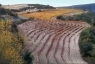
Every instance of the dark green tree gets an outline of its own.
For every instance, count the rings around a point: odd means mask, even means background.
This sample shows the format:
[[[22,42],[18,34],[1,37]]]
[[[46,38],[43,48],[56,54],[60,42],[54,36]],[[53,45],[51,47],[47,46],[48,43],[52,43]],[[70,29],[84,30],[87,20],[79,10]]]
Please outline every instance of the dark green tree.
[[[65,18],[64,17],[60,15],[61,16],[57,16],[56,19],[65,20]]]
[[[89,51],[93,50],[93,45],[92,47],[91,43],[87,42],[85,43],[83,43],[82,46],[82,51],[84,55],[84,56],[88,56],[89,55]]]
[[[34,58],[35,57],[31,56],[31,52],[26,52],[24,56],[24,58],[25,64],[33,64],[33,60]]]

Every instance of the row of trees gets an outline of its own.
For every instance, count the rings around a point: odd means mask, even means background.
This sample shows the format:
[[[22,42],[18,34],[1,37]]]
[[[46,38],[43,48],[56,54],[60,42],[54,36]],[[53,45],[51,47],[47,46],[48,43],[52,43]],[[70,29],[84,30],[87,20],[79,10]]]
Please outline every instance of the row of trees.
[[[87,28],[80,34],[80,38],[79,43],[80,49],[83,59],[89,63],[90,64],[95,64],[95,27],[90,27],[92,28]]]
[[[2,6],[0,3],[0,8]]]
[[[66,16],[64,16],[60,15],[55,18],[57,19],[63,20],[76,21],[83,21],[93,25],[95,25],[95,13],[91,12],[87,12],[89,13],[83,13],[79,15]]]

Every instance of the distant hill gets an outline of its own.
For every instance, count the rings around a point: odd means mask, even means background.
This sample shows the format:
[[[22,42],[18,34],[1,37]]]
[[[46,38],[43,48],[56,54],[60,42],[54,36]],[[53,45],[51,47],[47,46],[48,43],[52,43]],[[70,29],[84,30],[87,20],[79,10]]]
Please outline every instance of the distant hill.
[[[36,10],[43,9],[56,9],[52,6],[48,5],[36,4],[17,4],[15,5],[2,5],[2,7],[6,9],[10,9],[16,11],[22,11],[33,10],[38,9]]]
[[[48,5],[36,4],[28,4],[28,6],[34,6],[35,8],[42,9],[55,9],[55,7]]]
[[[95,12],[95,3],[91,3],[93,4],[88,4],[76,5],[64,7],[59,7],[62,8],[68,8],[77,9],[88,10],[94,12]]]

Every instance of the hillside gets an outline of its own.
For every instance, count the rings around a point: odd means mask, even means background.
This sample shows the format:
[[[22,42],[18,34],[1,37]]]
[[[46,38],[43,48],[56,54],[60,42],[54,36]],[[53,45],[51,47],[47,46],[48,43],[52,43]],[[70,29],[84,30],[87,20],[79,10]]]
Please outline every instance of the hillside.
[[[89,58],[93,56],[94,58],[94,50],[95,48],[91,49],[91,55],[88,57],[83,57],[85,58],[81,57],[86,54],[83,51],[81,55],[81,49],[85,50],[88,50],[85,52],[89,53],[89,46],[87,46],[87,49],[84,46],[84,44],[80,46],[83,46],[81,47],[79,46],[82,40],[82,38],[80,42],[80,35],[82,31],[86,28],[90,28],[91,26],[91,25],[94,26],[95,22],[93,13],[85,13],[86,12],[82,10],[72,9],[66,9],[68,8],[60,9],[56,9],[53,7],[48,5],[32,4],[19,4],[17,5],[10,5],[2,6],[0,10],[0,16],[5,15],[7,15],[3,18],[5,18],[8,16],[12,17],[14,16],[10,14],[16,13],[18,17],[16,17],[21,19],[19,21],[11,22],[9,20],[5,19],[3,20],[1,16],[0,25],[0,30],[1,30],[0,34],[2,41],[1,39],[0,46],[1,46],[0,48],[1,52],[0,53],[2,53],[0,58],[4,63],[1,63],[1,60],[0,63],[1,64],[5,64],[8,62],[9,62],[8,64],[46,64],[87,64],[90,62],[92,62],[93,58]],[[88,39],[88,37],[89,36],[85,37],[84,38],[83,42],[89,41],[89,43],[92,42],[92,39]],[[64,16],[65,19],[63,20],[57,19],[58,15],[59,17],[60,15]],[[70,15],[70,18],[71,19],[71,17],[75,16],[74,19],[74,20],[69,20],[68,21]],[[92,38],[91,36],[94,35],[91,32],[91,35],[89,38]],[[86,18],[89,22],[87,23],[85,20]],[[93,42],[95,42],[94,37],[93,37]],[[12,12],[14,11],[20,11],[18,12]],[[27,13],[22,13],[23,11]],[[43,12],[42,9],[45,9]],[[28,19],[26,21],[25,17],[26,18]],[[33,11],[34,12],[31,12],[29,11]],[[67,18],[65,17],[66,15],[67,17]],[[92,17],[90,18],[89,16],[90,16]],[[79,20],[75,20],[76,19],[78,19]],[[84,19],[82,20],[80,20],[80,19]],[[6,39],[9,38],[8,40]],[[88,15],[86,14],[90,14]],[[23,17],[24,19],[22,19]],[[88,24],[92,24],[90,25]],[[88,32],[86,33],[88,34]],[[22,36],[23,34],[23,38]],[[14,35],[14,39],[13,37]],[[2,46],[3,44],[3,48]],[[94,47],[93,45],[92,47]],[[3,57],[4,55],[4,59]],[[42,11],[39,11],[40,10]],[[86,15],[83,15],[84,14]],[[83,22],[84,21],[86,22]],[[86,41],[85,39],[86,38]],[[12,61],[9,61],[10,60]]]
[[[71,13],[83,13],[83,10],[71,9],[67,9],[63,8],[65,9],[57,9],[53,10],[55,9],[51,10],[47,10],[43,12],[39,12],[31,13],[21,13],[23,12],[17,13],[21,16],[23,16],[29,18],[33,17],[34,19],[45,20],[49,20],[53,17],[55,17],[59,15],[65,15]]]
[[[78,44],[79,36],[80,32],[86,27],[90,27],[89,26],[88,24],[84,22],[70,21],[63,21],[55,20],[57,21],[52,20],[50,21],[46,21],[34,20],[36,21],[32,21],[26,22],[22,24],[18,25],[18,27],[22,34],[27,38],[25,42],[25,49],[29,51],[27,52],[33,52],[30,54],[33,54],[34,58],[35,58],[33,62],[33,64],[69,64],[71,63],[80,64],[84,63],[82,64],[87,64],[81,57]]]
[[[34,11],[41,9],[56,9],[52,6],[48,5],[36,4],[16,4],[14,5],[2,5],[2,7],[4,7],[6,9],[10,9],[14,11],[28,11],[28,10],[30,11],[33,10],[31,11],[36,10]]]
[[[95,3],[91,4],[88,4],[76,5],[64,7],[65,6],[61,7],[59,8],[68,8],[77,9],[88,10],[94,12],[95,12]]]

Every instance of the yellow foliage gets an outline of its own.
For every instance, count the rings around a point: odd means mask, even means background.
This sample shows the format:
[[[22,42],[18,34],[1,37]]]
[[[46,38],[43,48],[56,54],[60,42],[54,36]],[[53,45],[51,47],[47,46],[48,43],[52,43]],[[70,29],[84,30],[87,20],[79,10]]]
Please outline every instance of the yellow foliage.
[[[15,35],[11,32],[10,33],[12,23],[10,21],[6,21],[2,20],[1,22],[0,20],[0,61],[3,61],[2,62],[0,62],[0,64],[3,62],[4,63],[3,64],[7,63],[8,64],[23,64],[23,61],[21,55],[22,50],[23,52],[22,47],[22,41],[19,40],[18,36],[20,37],[19,33],[18,35]]]
[[[45,20],[50,20],[52,16],[53,17],[60,15],[63,15],[73,12],[71,13],[76,12],[84,12],[81,10],[69,9],[55,9],[57,10],[53,10],[41,12],[36,12],[28,14],[24,13],[26,14],[22,14],[18,13],[20,15],[24,16],[25,17],[29,17],[27,18],[33,17],[34,19]]]

